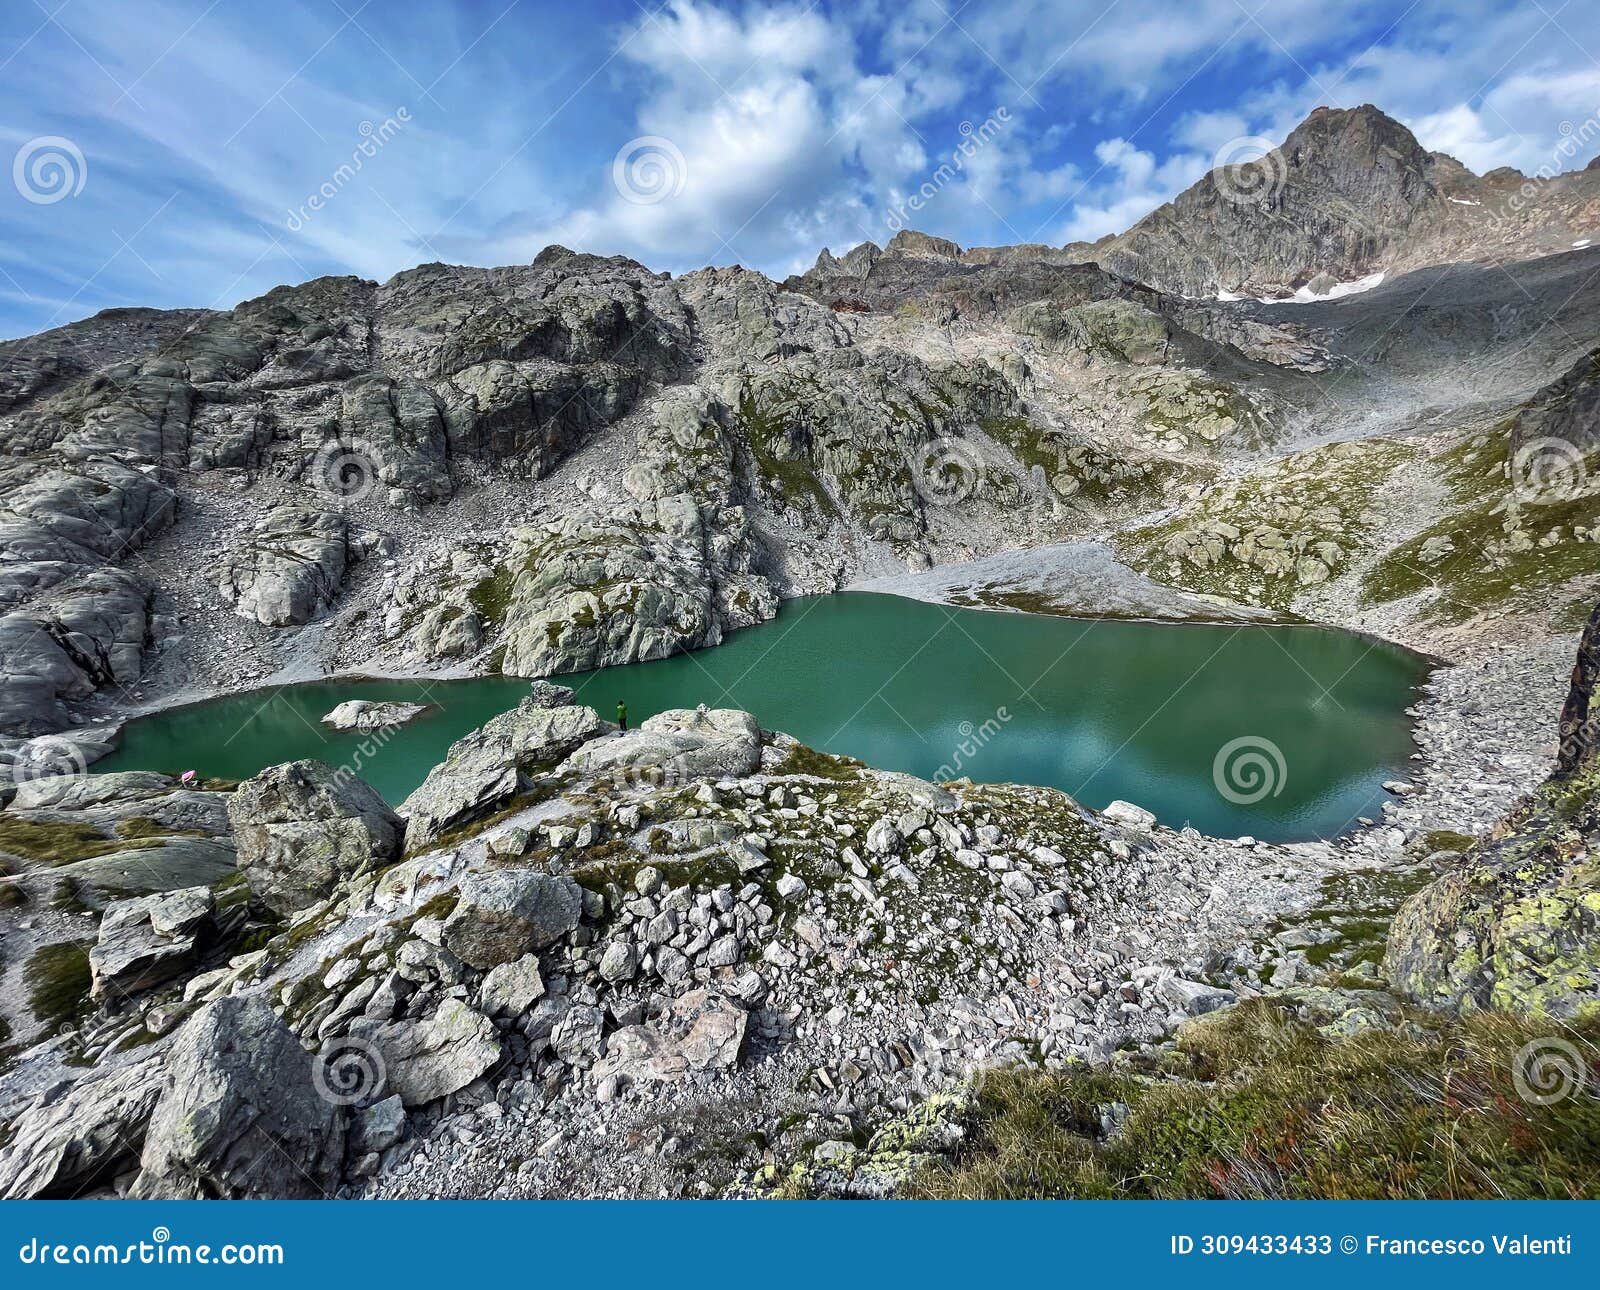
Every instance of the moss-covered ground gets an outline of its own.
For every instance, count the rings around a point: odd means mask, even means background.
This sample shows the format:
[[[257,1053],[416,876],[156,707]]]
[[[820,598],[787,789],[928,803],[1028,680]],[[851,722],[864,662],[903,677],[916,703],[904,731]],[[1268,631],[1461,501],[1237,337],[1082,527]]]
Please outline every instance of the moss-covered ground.
[[[923,1197],[957,1198],[1600,1198],[1600,1025],[1561,1031],[1584,1067],[1567,1095],[1540,1105],[1518,1091],[1529,1082],[1526,1045],[1552,1037],[1551,1024],[1488,1014],[1458,1023],[1427,1014],[1401,1024],[1331,1038],[1281,1004],[1262,998],[1187,1026],[1176,1049],[1141,1069],[1001,1072],[986,1078],[969,1111],[967,1144],[953,1157],[922,1172],[911,1191]]]

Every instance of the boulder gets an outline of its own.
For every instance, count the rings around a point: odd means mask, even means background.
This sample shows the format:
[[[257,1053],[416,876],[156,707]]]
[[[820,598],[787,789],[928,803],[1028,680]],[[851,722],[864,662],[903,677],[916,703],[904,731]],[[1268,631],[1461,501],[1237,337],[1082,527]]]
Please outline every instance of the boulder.
[[[217,569],[218,589],[241,616],[253,618],[264,625],[278,627],[304,624],[334,603],[355,555],[350,545],[348,520],[339,513],[290,506],[275,508],[239,545],[224,556]]]
[[[314,1081],[313,1060],[260,994],[224,996],[204,1006],[181,1029],[167,1055],[170,1082],[151,1118],[131,1195],[140,1199],[289,1198],[324,1196],[339,1180],[345,1148],[342,1108],[320,1095]]]
[[[380,1056],[385,1079],[382,1087],[399,1096],[406,1107],[416,1107],[457,1092],[487,1072],[500,1060],[501,1050],[492,1021],[455,998],[445,998],[434,1013],[425,1019],[381,1022],[361,1017],[350,1028],[351,1037],[371,1044]]]
[[[1207,984],[1175,976],[1162,979],[1157,988],[1158,993],[1175,1009],[1194,1016],[1203,1015],[1228,1005],[1235,1001],[1235,996],[1231,991],[1214,987]]]
[[[376,792],[359,778],[316,761],[305,760],[270,767],[239,786],[227,806],[234,833],[239,866],[257,899],[286,916],[326,898],[350,879],[388,865],[399,857],[404,824]]]
[[[400,812],[406,819],[406,847],[413,851],[431,844],[446,833],[500,809],[527,788],[529,774],[538,768],[552,765],[581,744],[600,735],[607,727],[592,709],[580,706],[541,707],[531,695],[516,708],[496,717],[451,745],[444,761],[430,771],[423,783],[401,804]]]
[[[374,730],[398,727],[412,720],[428,710],[429,705],[405,702],[348,700],[338,705],[320,720],[336,730]]]
[[[584,775],[608,775],[651,782],[681,783],[693,779],[748,775],[759,767],[762,731],[751,713],[731,709],[670,709],[647,719],[635,730],[585,745],[567,759],[566,768]]]
[[[445,922],[441,940],[445,947],[467,964],[484,971],[509,963],[550,944],[578,926],[582,908],[582,891],[569,875],[554,876],[529,870],[507,870],[464,875],[457,888],[457,904]]]
[[[74,1197],[99,1180],[108,1180],[136,1162],[152,1113],[167,1084],[164,1058],[152,1056],[134,1064],[97,1070],[74,1082],[61,1082],[50,1087],[12,1120],[8,1146],[0,1150],[0,1199]]]
[[[516,960],[497,965],[487,972],[479,988],[478,1009],[490,1017],[519,1017],[543,995],[545,990],[537,955],[529,953]]]
[[[747,1013],[737,1002],[702,988],[679,997],[659,1024],[622,1027],[609,1037],[604,1055],[594,1069],[597,1081],[612,1077],[635,1080],[676,1081],[693,1073],[735,1067],[746,1031]]]
[[[1101,813],[1104,818],[1125,827],[1142,831],[1148,831],[1156,824],[1156,816],[1148,810],[1130,802],[1119,800],[1110,803]]]
[[[111,903],[102,918],[97,942],[89,952],[93,997],[103,1003],[117,1003],[129,996],[191,972],[197,966],[200,950],[213,925],[215,899],[209,887],[193,887]]]

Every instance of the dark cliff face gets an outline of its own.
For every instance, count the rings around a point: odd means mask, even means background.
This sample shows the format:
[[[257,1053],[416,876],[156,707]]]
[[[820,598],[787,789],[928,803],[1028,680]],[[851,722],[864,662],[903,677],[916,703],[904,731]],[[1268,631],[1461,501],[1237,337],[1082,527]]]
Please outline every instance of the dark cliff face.
[[[1571,776],[1593,757],[1600,742],[1600,730],[1596,729],[1596,718],[1600,713],[1593,712],[1594,692],[1600,677],[1600,605],[1596,605],[1587,622],[1580,641],[1567,698],[1560,716],[1557,776]]]

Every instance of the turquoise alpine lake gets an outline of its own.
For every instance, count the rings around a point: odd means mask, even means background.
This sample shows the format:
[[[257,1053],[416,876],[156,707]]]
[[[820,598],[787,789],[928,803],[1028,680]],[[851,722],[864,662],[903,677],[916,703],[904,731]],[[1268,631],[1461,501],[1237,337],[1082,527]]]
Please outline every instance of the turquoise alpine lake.
[[[747,709],[767,728],[786,731],[812,747],[922,777],[1053,786],[1098,809],[1121,798],[1151,809],[1163,823],[1217,835],[1296,840],[1335,836],[1382,810],[1384,781],[1405,775],[1414,748],[1407,710],[1428,670],[1427,661],[1402,649],[1342,631],[1312,627],[1208,625],[1096,620],[955,608],[872,592],[789,600],[772,622],[733,633],[720,646],[666,659],[553,678],[610,720],[624,701],[632,725],[663,709],[701,705]],[[406,797],[458,737],[519,702],[528,680],[498,676],[448,681],[340,679],[240,694],[156,713],[128,723],[117,750],[94,770],[196,770],[209,777],[245,778],[269,765],[305,757],[351,767],[394,804]],[[433,705],[412,723],[380,735],[332,731],[319,720],[339,703],[354,699],[414,701]]]

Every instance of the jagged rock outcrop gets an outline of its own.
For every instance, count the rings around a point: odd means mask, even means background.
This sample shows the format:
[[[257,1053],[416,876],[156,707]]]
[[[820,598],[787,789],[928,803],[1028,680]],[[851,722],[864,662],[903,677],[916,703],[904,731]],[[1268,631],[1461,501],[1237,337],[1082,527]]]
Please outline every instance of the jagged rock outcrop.
[[[97,941],[89,954],[93,997],[109,1007],[119,1007],[131,996],[179,976],[192,973],[197,964],[215,914],[215,898],[208,887],[194,887],[111,903],[102,917]]]
[[[379,869],[399,858],[405,825],[376,792],[356,776],[310,760],[270,767],[239,786],[227,804],[241,870],[256,897],[279,913],[290,914],[322,900],[350,878]]]
[[[132,1195],[141,1199],[226,1199],[269,1196],[286,1198],[319,1197],[340,1178],[344,1154],[343,1108],[319,1092],[314,1079],[313,1059],[260,995],[226,996],[209,1004],[186,1023],[166,1055],[168,1084],[150,1119]]]
[[[693,710],[668,710],[646,719],[637,729],[581,747],[567,762],[568,767],[581,773],[681,782],[696,778],[747,774],[760,762],[761,729],[749,713],[730,709],[703,709]]]
[[[7,613],[0,620],[0,731],[20,735],[39,735],[62,729],[67,713],[65,701],[86,698],[104,687],[131,684],[139,675],[150,630],[150,590],[142,580],[121,569],[105,568],[84,575],[48,594],[36,608]]]
[[[1406,901],[1390,928],[1385,967],[1391,981],[1407,995],[1432,1006],[1468,1011],[1492,1008],[1564,1020],[1600,1016],[1600,765],[1596,759],[1590,704],[1600,667],[1600,610],[1598,606],[1583,632],[1569,694],[1561,715],[1561,741],[1557,773],[1452,869]]]
[[[580,706],[543,707],[530,695],[517,708],[498,716],[451,745],[445,757],[399,807],[405,818],[405,849],[416,852],[449,832],[509,804],[526,787],[529,771],[553,765],[585,741],[599,737],[608,727],[591,708]]]
[[[8,1144],[0,1150],[0,1200],[67,1198],[80,1196],[136,1164],[151,1116],[166,1087],[165,1057],[159,1056],[89,1074],[75,1083],[56,1083],[39,1095],[13,1120]]]
[[[1521,464],[1522,473],[1543,471],[1556,477],[1565,471],[1572,479],[1535,480],[1530,482],[1584,484],[1577,458],[1600,448],[1600,348],[1583,356],[1562,376],[1538,392],[1516,415],[1511,430],[1511,457],[1513,470],[1519,469],[1518,456],[1542,450],[1549,456],[1552,442],[1569,445],[1576,452],[1545,462],[1529,461]]]

